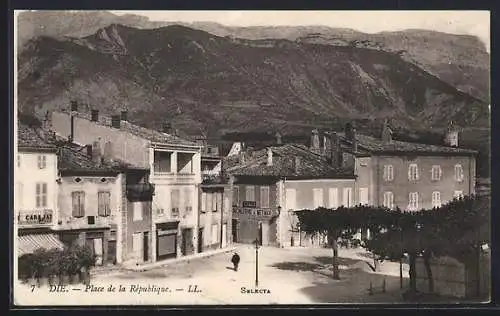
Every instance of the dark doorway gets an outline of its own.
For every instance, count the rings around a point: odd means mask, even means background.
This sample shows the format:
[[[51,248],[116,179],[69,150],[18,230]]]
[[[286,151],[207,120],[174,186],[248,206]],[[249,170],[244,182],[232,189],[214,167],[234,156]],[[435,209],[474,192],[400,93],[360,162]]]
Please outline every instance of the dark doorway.
[[[198,251],[200,254],[203,250],[203,230],[204,230],[203,228],[199,228],[198,235]]]
[[[108,243],[107,262],[107,263],[116,264],[116,240],[109,240]]]
[[[182,230],[182,255],[184,256],[189,255],[193,253],[193,244],[192,240],[193,236],[193,232],[191,228],[187,228]]]
[[[144,262],[148,261],[149,259],[149,232],[144,232],[143,241],[143,254]]]
[[[258,241],[260,246],[262,246],[263,242],[263,234],[262,223],[259,223],[258,226]]]
[[[237,232],[238,224],[238,220],[236,219],[232,219],[232,241],[233,243],[237,243],[238,241],[238,236]]]

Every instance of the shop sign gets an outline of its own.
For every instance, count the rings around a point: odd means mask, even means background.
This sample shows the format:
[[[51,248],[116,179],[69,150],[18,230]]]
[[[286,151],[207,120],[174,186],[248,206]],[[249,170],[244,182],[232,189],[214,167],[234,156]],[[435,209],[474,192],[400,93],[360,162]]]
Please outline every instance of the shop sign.
[[[22,211],[21,211],[18,216],[18,221],[19,225],[43,225],[52,224],[53,220],[53,211],[50,209],[46,209],[42,210]]]

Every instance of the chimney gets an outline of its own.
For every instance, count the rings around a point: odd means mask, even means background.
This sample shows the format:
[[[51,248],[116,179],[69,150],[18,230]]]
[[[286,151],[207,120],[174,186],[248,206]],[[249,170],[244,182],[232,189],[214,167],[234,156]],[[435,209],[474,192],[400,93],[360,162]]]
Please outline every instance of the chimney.
[[[164,122],[162,125],[162,132],[164,133],[171,134],[172,131],[172,127],[170,122]]]
[[[298,174],[297,173],[299,172],[301,161],[299,156],[295,156],[294,159],[294,173]]]
[[[113,158],[113,150],[111,141],[107,141],[104,146],[103,155],[103,157],[107,160],[112,160]]]
[[[92,109],[91,112],[91,121],[96,122],[100,121],[99,120],[99,110],[95,109]]]
[[[120,115],[115,115],[111,117],[111,126],[114,128],[120,129],[121,122],[121,118]]]
[[[74,116],[71,112],[70,115],[70,134],[68,138],[68,141],[71,143],[73,143],[74,139],[74,126],[75,114]]]
[[[85,146],[86,147],[86,151],[88,157],[92,159],[93,155],[93,145],[90,144]]]
[[[267,166],[272,166],[273,164],[273,153],[271,148],[269,148],[271,147],[267,148]]]
[[[317,129],[313,129],[312,131],[311,140],[311,145],[310,147],[311,151],[312,151],[319,154],[320,149],[319,134],[318,130]]]
[[[101,154],[100,144],[99,141],[94,141],[92,145],[92,149],[91,156],[92,161],[96,164],[100,164],[102,155]]]
[[[240,164],[244,164],[245,162],[245,153],[242,149],[239,153],[239,162]]]
[[[392,131],[389,126],[387,120],[384,123],[384,125],[381,137],[382,139],[382,141],[390,143],[391,141],[392,143]]]
[[[357,152],[357,145],[356,130],[352,123],[348,122],[345,127],[345,136],[347,140],[351,142],[351,148],[353,152]]]
[[[128,120],[128,111],[126,110],[122,110],[120,115],[121,119],[121,120],[126,121]]]
[[[276,144],[281,145],[282,145],[282,137],[280,133],[278,131],[275,135],[276,139]]]
[[[76,100],[72,100],[71,102],[70,100],[70,110],[73,111],[77,112],[78,110],[78,104]]]
[[[331,162],[333,167],[341,167],[343,158],[342,157],[342,151],[339,137],[336,132],[332,132],[331,137],[331,143],[330,147],[331,153],[330,152],[331,158]]]
[[[447,146],[454,147],[458,147],[459,139],[459,132],[457,127],[455,126],[453,121],[450,121],[449,125],[448,126],[447,132],[445,136],[445,142]]]

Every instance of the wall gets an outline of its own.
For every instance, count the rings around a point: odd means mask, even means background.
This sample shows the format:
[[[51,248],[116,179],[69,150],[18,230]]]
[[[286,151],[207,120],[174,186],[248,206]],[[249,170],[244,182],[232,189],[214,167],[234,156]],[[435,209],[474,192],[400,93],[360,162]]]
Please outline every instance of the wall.
[[[94,177],[88,176],[66,176],[61,178],[61,183],[59,186],[59,193],[58,197],[59,211],[57,229],[78,229],[107,226],[113,225],[116,229],[117,223],[118,213],[121,208],[116,197],[122,194],[116,185],[117,178],[106,176],[98,176]],[[85,192],[85,212],[84,217],[76,218],[72,216],[72,192],[81,191]],[[111,216],[103,217],[98,216],[98,191],[105,191],[110,192],[110,202]],[[87,216],[96,216],[95,225],[88,225],[87,220]],[[80,182],[76,182],[75,179],[80,179]],[[101,182],[102,178],[106,182]]]
[[[58,175],[57,166],[57,157],[55,153],[35,153],[20,151],[18,157],[14,157],[14,163],[15,167],[14,176],[14,208],[16,211],[15,218],[17,219],[18,212],[21,211],[28,213],[37,213],[36,200],[36,183],[41,182],[47,184],[47,207],[41,208],[52,210],[53,225],[56,223],[58,206],[57,202],[58,186],[56,180]],[[46,158],[46,168],[42,169],[38,169],[38,156],[43,154]],[[20,165],[18,166],[18,159],[19,158]]]
[[[419,192],[419,208],[432,208],[432,191],[438,191],[441,193],[441,204],[453,199],[455,190],[461,190],[465,196],[474,192],[475,178],[475,163],[474,159],[467,157],[430,156],[426,157],[419,156],[415,157],[407,157],[403,156],[397,157],[380,156],[373,158],[373,181],[376,187],[375,204],[382,205],[384,192],[389,191],[393,192],[394,196],[394,204],[402,209],[406,209],[408,205],[409,192]],[[408,181],[408,168],[411,163],[417,164],[419,171],[419,181]],[[388,182],[383,180],[383,169],[385,164],[393,164],[394,176],[393,181]],[[440,181],[431,181],[431,169],[433,165],[441,165],[442,176]],[[455,181],[454,176],[454,166],[458,163],[463,166],[464,174],[464,178],[462,182]]]
[[[229,231],[230,224],[227,220],[228,207],[232,207],[223,203],[222,208],[217,211],[213,211],[214,206],[210,211],[207,206],[211,204],[205,204],[205,210],[203,213],[202,207],[204,203],[202,201],[203,193],[205,193],[207,199],[212,198],[212,194],[218,193],[222,194],[222,200],[226,199],[227,190],[222,186],[216,188],[212,187],[207,187],[201,186],[200,195],[199,212],[199,228],[203,228],[203,246],[202,250],[205,251],[211,249],[219,248],[221,244],[222,223],[226,223]],[[213,244],[212,237],[212,233],[213,225],[216,225],[217,242]],[[196,239],[196,243],[198,243],[197,238]]]
[[[282,209],[279,220],[280,225],[279,230],[281,233],[280,244],[284,246],[291,246],[293,234],[294,238],[294,245],[298,245],[300,240],[304,246],[321,246],[321,242],[323,241],[323,237],[318,235],[312,240],[303,233],[299,237],[299,232],[292,233],[292,227],[296,227],[297,221],[296,216],[289,213],[289,210],[315,209],[313,198],[313,189],[321,189],[323,192],[323,201],[322,206],[328,208],[332,206],[329,194],[329,188],[337,188],[338,196],[338,206],[342,205],[344,188],[351,188],[353,195],[355,187],[355,179],[315,179],[313,180],[285,180],[283,183],[283,193],[284,195]],[[294,189],[296,193],[296,203],[293,203],[287,195],[287,189]],[[354,194],[351,203],[355,203]]]
[[[126,203],[127,216],[126,245],[126,260],[131,260],[141,262],[143,257],[143,253],[134,253],[133,248],[133,233],[140,233],[149,232],[149,250],[148,254],[149,260],[147,261],[152,261],[152,244],[153,238],[152,227],[151,202],[147,201],[143,201],[133,202],[127,200]],[[139,205],[142,209],[142,220],[134,221],[133,214],[135,205]]]
[[[90,144],[100,138],[100,147],[102,153],[106,142],[111,141],[113,149],[113,156],[127,162],[139,167],[149,168],[149,159],[148,155],[149,142],[130,133],[107,126],[101,125],[86,119],[75,116],[74,123],[74,141],[83,145]],[[52,129],[57,133],[63,137],[68,137],[70,134],[70,118],[69,114],[53,111],[52,114]]]

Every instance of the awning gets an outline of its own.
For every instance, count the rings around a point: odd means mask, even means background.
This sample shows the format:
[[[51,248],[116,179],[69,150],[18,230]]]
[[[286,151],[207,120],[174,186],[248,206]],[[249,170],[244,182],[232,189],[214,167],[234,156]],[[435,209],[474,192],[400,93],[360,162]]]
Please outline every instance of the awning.
[[[32,253],[39,248],[43,248],[47,250],[54,249],[58,249],[62,250],[64,247],[64,245],[55,234],[47,233],[41,234],[32,234],[20,236],[18,238],[18,256],[29,253]]]

